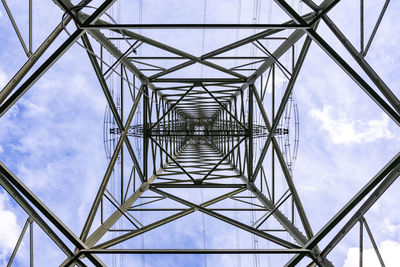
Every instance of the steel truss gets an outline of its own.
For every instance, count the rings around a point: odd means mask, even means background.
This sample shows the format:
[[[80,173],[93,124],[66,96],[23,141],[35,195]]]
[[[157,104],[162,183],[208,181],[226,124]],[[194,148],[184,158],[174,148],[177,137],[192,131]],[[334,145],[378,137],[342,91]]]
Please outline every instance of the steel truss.
[[[1,0],[29,59],[0,93],[0,114],[4,115],[71,46],[78,42],[85,49],[108,104],[110,122],[105,130],[106,139],[117,140],[112,144],[107,143],[109,163],[79,238],[2,163],[0,181],[2,186],[27,213],[29,217],[10,260],[12,262],[28,225],[37,224],[67,256],[61,266],[86,266],[82,259],[87,258],[96,266],[105,266],[97,255],[104,254],[295,254],[285,266],[296,266],[305,256],[318,266],[334,266],[328,259],[330,252],[356,223],[360,223],[360,251],[362,251],[362,227],[365,227],[383,267],[383,261],[364,216],[367,211],[397,178],[400,172],[400,153],[386,165],[322,228],[314,234],[292,177],[290,165],[279,143],[278,137],[290,134],[291,129],[282,126],[283,115],[293,92],[294,86],[312,42],[320,46],[394,122],[400,125],[400,102],[364,59],[388,5],[387,0],[366,46],[362,37],[361,51],[357,51],[329,18],[327,14],[339,1],[325,0],[318,6],[310,0],[303,0],[314,12],[301,16],[283,0],[274,0],[290,17],[290,21],[280,24],[127,24],[110,23],[104,14],[116,1],[107,0],[94,9],[84,9],[90,1],[83,1],[75,7],[69,0],[53,0],[66,14],[63,20],[36,51],[32,51],[31,36],[28,50],[5,0]],[[157,249],[111,248],[154,229],[161,227],[198,211],[274,244],[272,249]],[[137,29],[261,29],[257,33],[200,56],[190,54],[141,34]],[[376,92],[317,32],[318,24],[323,20],[381,92]],[[265,99],[266,84],[271,83],[275,93],[275,74],[282,71],[288,82],[278,105],[273,100],[271,113]],[[36,63],[71,20],[75,23],[76,29],[40,66]],[[198,194],[199,190],[214,192],[213,198],[198,204],[184,195],[172,193],[171,189],[185,189]],[[194,77],[180,76],[180,71],[198,64],[219,74],[212,77]],[[265,56],[232,56],[230,52],[245,46],[254,46]],[[251,211],[264,214],[251,225],[227,212],[245,213]],[[323,250],[317,246],[340,222],[345,224]],[[120,100],[116,100],[107,81],[111,76],[119,79]],[[137,218],[138,212],[166,214],[150,223]],[[137,55],[138,48],[146,46],[162,51],[163,55]],[[280,171],[284,177],[286,192],[279,192],[276,188],[275,174]],[[109,185],[117,168],[120,174],[118,191],[110,192]],[[270,52],[262,42],[276,38],[281,43]],[[292,67],[289,71],[281,62],[282,55],[292,54]],[[264,142],[260,153],[255,152],[254,145],[258,137]],[[272,170],[266,170],[267,152],[271,152]],[[272,220],[279,229],[268,229],[266,225]],[[238,202],[240,206],[221,205],[227,201]],[[275,35],[288,30],[288,37],[279,38]],[[291,206],[290,212],[283,212],[282,207],[285,203]],[[255,114],[261,114],[262,123],[255,123]],[[37,65],[37,69],[20,84],[30,70]],[[297,58],[294,53],[295,45],[301,49]],[[279,231],[287,232],[291,237],[283,238]],[[233,67],[228,67],[227,61],[236,63]],[[107,64],[106,55],[114,59]],[[123,99],[130,92],[130,101]],[[120,41],[126,41],[125,45],[116,45]],[[343,221],[351,213],[350,219]]]

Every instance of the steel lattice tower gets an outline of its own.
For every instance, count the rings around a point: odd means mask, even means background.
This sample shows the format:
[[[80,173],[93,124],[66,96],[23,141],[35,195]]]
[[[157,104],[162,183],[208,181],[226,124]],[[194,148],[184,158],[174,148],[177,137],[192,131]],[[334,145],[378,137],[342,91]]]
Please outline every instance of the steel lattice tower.
[[[35,52],[31,43],[26,46],[6,2],[2,1],[29,59],[0,93],[0,112],[2,117],[71,46],[78,43],[86,52],[107,102],[104,124],[104,143],[109,164],[103,177],[80,235],[76,235],[1,162],[0,184],[29,215],[21,237],[34,221],[67,256],[61,266],[104,266],[102,254],[278,254],[291,255],[285,266],[295,266],[306,256],[311,266],[333,266],[329,259],[329,253],[357,223],[367,228],[371,241],[375,242],[363,216],[399,175],[400,159],[399,153],[389,162],[329,221],[317,232],[313,231],[292,176],[292,163],[296,153],[298,138],[295,104],[292,98],[295,85],[312,42],[321,47],[396,124],[400,124],[400,102],[364,58],[369,48],[389,3],[385,3],[366,46],[362,37],[361,52],[352,45],[327,14],[340,1],[324,0],[319,5],[310,0],[302,0],[312,11],[306,14],[300,14],[284,0],[274,1],[291,19],[282,23],[256,24],[209,24],[123,23],[115,20],[107,12],[117,1],[103,1],[97,5],[84,0],[75,5],[68,0],[53,0],[65,14],[62,21]],[[194,218],[195,224],[204,226],[204,216],[231,226],[258,240],[267,241],[271,246],[215,248],[204,244],[203,248],[138,248],[135,238],[186,217]],[[199,56],[186,52],[141,32],[152,28],[158,32],[174,29],[193,31],[212,30],[253,30],[251,34]],[[353,57],[358,69],[353,68],[318,32],[319,22],[324,23]],[[278,71],[287,79],[282,96],[275,95],[275,76]],[[65,30],[69,34],[47,59],[38,61]],[[334,236],[325,248],[319,247],[320,242],[335,229]],[[262,214],[249,222],[244,219],[250,212]],[[250,47],[258,50],[263,56],[242,52]],[[266,94],[268,85],[272,87],[271,98]],[[277,175],[283,176],[283,182],[278,185]],[[275,44],[269,47],[265,44],[273,40]],[[284,57],[288,58],[289,64],[282,63]],[[260,149],[255,149],[255,143],[261,143]],[[371,79],[376,89],[364,77]],[[342,229],[334,228],[342,222]],[[201,217],[189,217],[199,213]]]

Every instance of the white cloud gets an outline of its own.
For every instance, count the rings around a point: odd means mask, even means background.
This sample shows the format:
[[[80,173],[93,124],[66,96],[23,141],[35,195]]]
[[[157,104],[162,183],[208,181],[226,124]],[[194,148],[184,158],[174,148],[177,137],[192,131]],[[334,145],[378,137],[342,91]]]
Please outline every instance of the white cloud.
[[[400,224],[395,223],[392,218],[385,218],[381,223],[380,225],[381,231],[386,232],[392,234],[394,234],[400,231]]]
[[[0,69],[0,89],[4,87],[7,83],[8,82],[8,78],[7,76],[1,68]],[[0,16],[1,18],[1,14]]]
[[[400,255],[400,243],[393,241],[387,240],[382,242],[379,248],[381,255],[386,267],[394,267],[399,265]],[[367,267],[371,267],[380,266],[380,264],[376,254],[373,248],[363,250],[363,266]],[[353,247],[348,250],[346,259],[343,267],[358,266],[359,262],[359,248]]]
[[[0,252],[0,263],[8,258],[13,249],[20,234],[21,229],[17,223],[17,218],[14,213],[7,209],[8,196],[4,193],[0,193]]]
[[[313,118],[321,122],[321,128],[326,131],[327,131],[331,140],[334,144],[367,143],[376,141],[380,139],[390,139],[394,137],[394,135],[388,128],[389,118],[384,115],[379,119],[373,119],[365,121],[363,120],[354,120],[343,113],[334,114],[333,106],[324,106],[322,110],[316,109],[312,109],[309,113]]]

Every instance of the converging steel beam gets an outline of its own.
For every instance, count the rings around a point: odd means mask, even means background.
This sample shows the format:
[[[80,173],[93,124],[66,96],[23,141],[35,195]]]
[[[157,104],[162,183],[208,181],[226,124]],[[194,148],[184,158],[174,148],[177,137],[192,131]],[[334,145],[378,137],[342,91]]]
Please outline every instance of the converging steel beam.
[[[329,17],[325,14],[322,18],[327,25],[330,29],[359,65],[365,73],[382,93],[394,109],[400,114],[400,101],[396,96],[379,76],[371,66],[367,62],[364,57],[366,55],[361,55],[357,50],[340,30]],[[313,1],[309,0],[303,0],[308,6],[315,10],[319,10],[319,8]],[[382,20],[383,14],[386,8],[390,1],[387,0],[382,11],[378,20]],[[366,49],[364,52],[364,54],[368,51],[367,48],[369,48],[370,42],[368,42]],[[376,25],[373,32],[376,32],[377,28]],[[371,34],[371,38],[373,37]]]
[[[308,52],[312,41],[311,38],[307,37],[303,45],[302,49],[300,53],[291,77],[288,84],[277,111],[273,118],[274,120],[272,125],[269,130],[269,134],[266,141],[253,174],[254,179],[256,178],[262,166],[266,154],[269,146],[271,142],[287,104],[290,97],[292,93],[293,89],[301,68],[304,62],[306,56]],[[256,93],[255,94],[256,100],[261,111],[263,117],[266,118],[266,113],[263,107],[262,101],[257,91]],[[256,91],[256,88],[253,84],[250,89],[251,90]]]
[[[122,215],[121,211],[126,212],[130,207],[145,191],[149,189],[150,184],[154,182],[160,173],[161,173],[170,165],[171,161],[169,161],[164,164],[165,165],[161,168],[154,174],[149,178],[147,182],[143,183],[136,192],[134,192],[131,196],[127,198],[125,202],[121,204],[121,206],[98,228],[89,236],[85,242],[89,247],[93,247],[100,239]],[[181,150],[179,150],[175,157],[179,154]]]
[[[303,235],[297,227],[278,209],[276,207],[274,203],[266,198],[264,194],[257,188],[257,186],[238,170],[237,167],[230,163],[236,175],[238,175],[242,181],[246,184],[249,191],[253,193],[256,198],[269,210],[275,218],[287,231],[302,247],[308,241],[307,237]],[[311,250],[310,256],[315,260],[322,266],[333,266],[330,262],[324,258],[320,258],[320,252],[317,246]],[[312,235],[311,227],[310,226],[309,232],[310,230]],[[300,215],[301,211],[298,211]],[[302,226],[305,228],[307,226]]]
[[[274,145],[275,154],[278,158],[281,167],[288,186],[292,194],[297,209],[304,228],[307,234],[308,238],[311,238],[313,235],[312,229],[309,222],[299,196],[296,188],[292,178],[285,161],[283,157],[282,152],[277,141],[275,136],[272,136],[272,141]],[[254,90],[254,95],[259,105],[260,110],[268,130],[271,134],[271,125],[268,118],[259,96],[257,90]]]
[[[313,29],[304,30],[307,34],[311,38],[339,65],[349,76],[349,77],[353,79],[355,83],[359,85],[362,90],[399,126],[400,126],[400,117],[399,113],[395,110],[383,99],[379,95],[338,53]],[[298,23],[305,23],[304,19],[283,0],[274,0],[282,9]],[[387,100],[394,101],[393,96]],[[395,108],[400,102],[395,101],[396,103]],[[381,90],[383,94],[383,92],[388,93],[388,91]],[[399,109],[400,111],[400,106],[397,106]]]
[[[79,38],[83,35],[85,31],[81,29],[78,29],[72,33],[64,43],[46,60],[8,99],[4,101],[0,108],[0,117],[4,115],[7,110],[12,107],[39,78],[61,57]],[[95,22],[116,0],[107,0],[102,3],[85,22],[86,24],[90,24]],[[33,66],[34,61],[26,66],[19,76],[19,81],[27,73],[29,69]],[[11,92],[14,85],[12,83],[5,92],[3,88],[4,93],[2,97],[6,97]],[[62,29],[57,28],[52,34],[53,41],[62,30]],[[39,51],[39,54],[43,53],[47,48],[49,46],[44,46],[42,50]]]
[[[87,236],[96,214],[102,198],[108,183],[121,149],[125,138],[127,138],[127,132],[135,113],[140,101],[143,91],[144,90],[140,90],[135,100],[122,132],[117,145],[110,160],[110,162],[106,171],[95,198],[84,226],[81,235],[81,240],[86,241]]]
[[[398,153],[356,194],[338,213],[330,219],[328,223],[324,225],[316,235],[309,240],[303,248],[309,249],[315,247],[327,234],[331,232],[334,227],[343,220],[345,216],[351,212],[355,206],[361,202],[369,193],[391,173],[390,177],[393,176],[399,176],[400,172],[400,153]],[[296,266],[301,260],[304,256],[296,256],[291,259],[285,266]]]
[[[114,102],[109,89],[105,80],[102,74],[101,69],[94,54],[90,41],[86,33],[82,37],[83,44],[87,50],[87,53],[93,68],[94,68],[97,77],[111,111],[120,131],[122,132],[124,128],[122,119],[121,119]],[[128,138],[125,138],[124,141],[127,147],[129,153],[134,163],[135,168],[137,171],[143,183],[145,179],[134,151],[132,147]]]
[[[0,182],[2,186],[30,216],[60,248],[67,256],[72,257],[73,253],[72,252],[61,239],[48,225],[26,200],[28,200],[37,209],[43,214],[45,218],[51,222],[71,243],[79,249],[86,249],[88,248],[54,213],[35,195],[6,167],[0,161]],[[91,257],[93,256],[87,258],[97,266],[106,266],[96,257]]]
[[[133,230],[126,234],[117,237],[92,247],[95,249],[103,248],[108,248],[115,245],[130,239],[134,237],[156,228],[178,219],[194,212],[196,210],[193,208],[188,208],[183,211],[170,216],[145,226],[139,229]],[[206,207],[213,204],[217,203],[227,198],[231,197],[244,191],[245,191],[245,188],[240,188],[228,193],[222,195],[201,204],[201,206]],[[132,201],[131,205],[134,203]]]
[[[400,174],[399,172],[400,168],[399,166],[391,171],[388,175],[377,187],[374,191],[364,202],[361,206],[354,214],[346,223],[341,229],[338,233],[328,244],[321,254],[322,257],[326,257],[329,253],[342,239],[353,227],[358,221],[362,220],[364,215],[372,206],[382,195],[393,183],[397,179]]]
[[[183,204],[196,209],[206,214],[233,225],[241,229],[261,237],[277,244],[286,248],[297,248],[298,246],[280,238],[264,232],[256,229],[252,227],[223,215],[210,210],[183,199],[176,196],[160,190],[155,188],[150,188],[150,190],[154,192],[176,201]]]
[[[122,29],[116,30],[112,29],[119,34],[123,33],[122,34],[130,38],[132,38],[161,49],[172,53],[176,55],[181,56],[189,60],[190,61],[180,65],[180,67],[174,68],[173,71],[198,63],[212,68],[238,78],[245,79],[245,76],[229,70],[221,66],[208,61],[202,59],[180,50],[157,41],[134,32],[128,30]],[[111,24],[102,20],[98,20],[97,25],[109,25]],[[154,79],[159,78],[160,75],[153,75],[150,79],[150,81],[154,82]],[[83,18],[85,18],[89,15],[81,14],[79,15]],[[93,33],[95,31],[100,31],[98,30],[88,30],[89,33]],[[162,74],[170,73],[171,72],[166,72]]]

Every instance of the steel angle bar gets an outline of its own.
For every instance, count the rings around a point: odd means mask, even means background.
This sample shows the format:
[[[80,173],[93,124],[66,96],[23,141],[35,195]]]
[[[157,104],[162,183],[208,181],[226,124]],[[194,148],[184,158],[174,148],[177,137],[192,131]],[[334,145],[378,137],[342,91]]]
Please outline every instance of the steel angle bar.
[[[90,34],[95,40],[101,44],[116,58],[120,58],[123,53],[107,38],[98,30],[88,30],[88,34]],[[147,76],[145,75],[140,71],[138,69],[127,57],[123,57],[122,56],[121,61],[125,67],[135,74],[136,77],[140,80],[142,84],[147,85],[148,85],[150,89],[155,90],[155,86],[151,84]],[[85,17],[87,17],[80,14],[79,12],[79,16]]]
[[[170,216],[163,219],[147,225],[140,229],[131,231],[131,232],[120,236],[105,242],[93,247],[94,249],[101,248],[107,248],[120,243],[134,237],[161,226],[180,218],[185,216],[194,212],[196,210],[193,208],[188,208],[183,211]],[[219,202],[234,195],[238,194],[246,190],[245,188],[240,188],[222,195],[210,200],[199,205],[205,207]]]
[[[291,77],[288,84],[277,111],[275,115],[273,124],[269,130],[269,134],[265,143],[265,145],[262,151],[258,162],[254,171],[254,178],[256,177],[261,167],[271,141],[274,136],[277,127],[279,123],[294,87],[294,85],[297,79],[306,56],[309,50],[312,41],[311,38],[307,37],[300,53]],[[263,117],[267,119],[267,115],[263,106],[262,101],[257,91],[256,87],[253,84],[251,90],[255,91],[254,94],[255,97]],[[317,24],[314,26],[316,27],[319,25]]]
[[[190,64],[188,63],[181,66],[182,68],[197,63],[207,66],[228,74],[235,77],[243,79],[247,77],[246,76],[229,70],[217,64],[207,61],[195,56],[175,48],[147,37],[131,31],[123,29],[111,29],[119,34],[123,33],[125,36],[139,40],[147,44],[161,49],[179,56],[181,56],[191,61]],[[102,20],[98,20],[96,25],[110,25],[110,23]],[[80,15],[85,18],[89,15],[83,14]],[[100,30],[88,30],[88,32],[98,31]],[[154,78],[157,78],[157,76],[154,76],[151,81],[154,82]]]
[[[194,60],[189,60],[174,66],[168,69],[166,69],[149,77],[150,81],[153,81],[158,78],[166,75],[170,73],[175,72],[179,70],[192,65],[196,63]]]
[[[307,29],[303,31],[305,31],[308,35],[311,38],[339,65],[349,76],[355,83],[359,85],[364,92],[391,118],[396,124],[400,126],[400,117],[399,113],[395,110],[383,99],[376,92],[345,60],[313,29]],[[274,0],[282,9],[298,23],[304,23],[304,20],[298,15],[296,11],[291,8],[284,0]],[[390,92],[381,90],[382,93],[387,95]],[[393,101],[394,99],[391,95],[388,101]]]
[[[128,54],[132,52],[132,51],[136,51],[134,49],[134,47],[138,42],[139,41],[135,41],[122,55],[118,58],[117,59],[102,75],[105,77],[107,76],[108,78],[107,74],[112,70],[114,71],[114,69],[120,62],[122,58],[126,58]]]
[[[302,249],[88,249],[86,250],[81,250],[80,254],[135,254],[308,254],[310,250]]]
[[[257,79],[269,68],[274,64],[275,60],[280,58],[287,51],[304,35],[304,30],[297,29],[288,37],[283,42],[271,55],[273,55],[273,57],[268,58],[248,79],[246,83],[241,86],[241,91],[245,90],[250,84],[254,84]],[[307,23],[308,21],[312,21],[317,15],[316,13],[311,13],[300,17],[303,21],[303,23]],[[321,3],[322,6],[328,3],[331,3],[331,0],[326,0]],[[299,23],[295,18],[294,21],[297,23]],[[237,95],[240,93],[236,93],[236,97]]]
[[[253,146],[253,128],[254,108],[254,95],[253,90],[249,89],[248,92],[248,127],[249,135],[247,141],[248,145],[248,149],[247,168],[248,175],[249,179],[253,179],[253,173],[254,175],[253,168],[253,158],[254,153]]]
[[[280,200],[277,201],[277,205],[275,207],[270,213],[266,214],[265,218],[264,218],[258,223],[257,224],[256,229],[258,229],[267,219],[268,221],[268,218],[272,216],[275,211],[279,209],[279,208],[291,195],[292,194],[288,194],[287,196],[282,199],[282,201]]]
[[[304,245],[307,241],[307,239],[293,223],[291,223],[289,219],[278,209],[276,209],[276,205],[266,198],[264,194],[258,189],[254,183],[248,180],[248,178],[243,175],[239,178],[248,185],[248,190],[252,192],[262,204],[265,207],[270,211],[279,222],[300,245]],[[235,167],[235,172],[239,174],[239,172]]]
[[[361,219],[366,229],[367,233],[374,248],[376,254],[381,265],[381,267],[385,267],[385,265],[380,252],[377,245],[375,240],[373,236],[369,226],[365,218],[366,217],[362,217]]]
[[[272,201],[268,200],[265,196],[257,187],[253,182],[249,181],[247,177],[242,174],[235,166],[231,164],[234,168],[235,173],[237,173],[242,181],[248,185],[248,190],[252,192],[254,195],[262,204],[265,207],[270,211],[275,218],[286,230],[299,244],[304,244],[308,240],[292,222],[280,211]],[[318,247],[311,249],[310,256],[317,262],[322,266],[332,266],[332,264],[327,260],[318,256],[320,253]]]
[[[254,84],[257,79],[269,68],[275,63],[275,59],[278,59],[284,54],[297,42],[304,36],[304,32],[303,30],[299,30],[297,29],[284,41],[282,43],[271,55],[273,55],[273,57],[271,57],[267,58],[263,64],[248,78],[246,82],[242,84],[240,90],[235,93],[235,96],[238,96],[240,92],[246,89],[250,84]]]
[[[35,195],[2,163],[0,161],[0,182],[2,186],[30,216],[56,244],[68,257],[72,257],[73,253],[57,234],[52,229],[33,208],[34,207],[40,211],[44,216],[47,219],[75,246],[79,249],[84,249],[88,248],[52,211]],[[91,262],[98,266],[106,266],[96,257],[88,257]]]
[[[200,211],[206,214],[225,222],[235,226],[241,229],[249,232],[265,239],[275,243],[286,248],[298,248],[298,246],[292,243],[275,236],[266,233],[258,230],[250,226],[215,212],[178,197],[161,190],[152,188],[150,190],[166,197],[170,199],[178,202]]]
[[[369,39],[365,48],[363,52],[363,56],[365,57],[370,47],[378,29],[385,13],[387,8],[390,1],[391,0],[386,0],[376,23]]]
[[[1,0],[8,16],[11,22],[16,34],[26,55],[29,57],[29,55],[30,55],[25,43],[21,34],[16,23],[8,6],[6,1],[5,0]]]
[[[234,49],[239,47],[250,43],[259,39],[261,39],[276,33],[280,32],[282,30],[266,30],[248,37],[240,40],[228,45],[210,52],[201,56],[201,59],[206,59],[214,57],[218,55]],[[313,11],[310,13],[306,14],[302,17],[306,20],[308,20],[312,17],[315,16]],[[291,24],[289,25],[294,25],[294,21],[290,20],[283,23],[286,25]]]
[[[234,172],[239,175],[243,182],[247,184],[250,191],[258,198],[261,203],[271,211],[275,209],[275,204],[268,200],[265,196],[257,187],[253,182],[249,181],[249,179],[238,170],[235,166],[231,164],[234,169]],[[307,239],[286,217],[286,216],[282,214],[278,209],[274,213],[274,217],[282,224],[299,244],[304,243]],[[297,211],[300,213],[304,213],[304,209],[301,211]],[[309,230],[312,234],[311,226]],[[303,225],[304,229],[307,227]],[[303,216],[306,218],[305,213]],[[296,193],[298,192],[296,191],[293,192]],[[291,193],[293,194],[292,190]]]
[[[246,127],[236,118],[237,117],[233,115],[225,106],[224,104],[219,101],[217,97],[216,97],[203,85],[200,86],[216,101],[219,105],[220,106],[234,119],[242,128],[246,130]]]
[[[187,172],[183,166],[176,161],[175,157],[174,157],[163,147],[153,138],[150,136],[148,137],[165,153],[187,176],[194,182],[195,182],[195,179]]]
[[[107,25],[80,25],[80,28],[85,29],[257,29],[277,29],[281,30],[290,29],[306,29],[311,27],[307,24],[303,25],[295,24],[109,24]]]
[[[139,228],[135,222],[133,220],[135,220],[139,225],[140,223],[137,219],[132,216],[132,219],[126,214],[125,214],[123,210],[122,211],[118,205],[118,202],[116,201],[114,197],[112,197],[111,193],[107,193],[111,196],[109,196],[106,194],[104,194],[105,198],[118,210],[119,210],[124,217],[135,227],[138,229]]]
[[[90,247],[93,247],[104,235],[118,220],[122,215],[121,211],[126,212],[131,206],[144,192],[148,190],[150,184],[154,182],[158,175],[161,173],[169,166],[170,162],[166,162],[159,170],[149,178],[147,182],[142,183],[138,190],[133,193],[129,198],[127,198],[125,202],[121,204],[121,206],[105,220],[103,224],[98,227],[87,239],[85,243]],[[179,155],[180,149],[175,156]]]
[[[249,78],[248,81],[249,84],[253,84],[256,80],[259,77],[277,60],[298,41],[299,41],[304,34],[304,30],[295,30],[274,52],[270,54],[272,56],[268,58],[267,59]]]
[[[181,96],[174,104],[170,106],[168,110],[153,124],[152,125],[149,130],[150,131],[164,119],[179,103],[180,102],[181,102],[184,97],[186,97],[195,86],[196,85],[193,85],[183,94]]]
[[[321,9],[318,11],[318,15],[310,22],[310,26],[311,25],[317,22],[321,19],[321,17],[328,13],[340,0],[332,0],[334,1],[330,1],[330,4],[327,0],[327,5],[326,7]]]
[[[129,208],[129,210],[131,210],[135,208],[150,204],[156,202],[166,199],[163,197],[158,197],[156,198],[151,198],[154,200],[148,200],[150,201],[139,203],[141,204],[134,205]],[[151,185],[149,186],[151,186],[155,185],[153,184]],[[141,226],[143,226],[142,224]]]
[[[327,25],[330,29],[359,65],[365,73],[372,81],[385,97],[396,111],[400,114],[400,101],[394,93],[390,89],[374,70],[368,63],[363,56],[359,54],[357,50],[340,30],[326,14],[322,18]],[[318,6],[314,2],[310,0],[303,0],[309,7],[315,10],[318,10]]]
[[[79,10],[83,8],[82,6],[81,8],[79,3],[77,6],[75,6],[69,1],[71,0],[53,0],[53,2],[57,5],[63,10],[73,19],[75,23],[78,27],[78,29],[80,25],[81,27],[81,23],[75,15],[75,9],[79,8]],[[84,0],[83,3],[86,4],[92,0],[86,1]]]
[[[41,65],[38,68],[14,93],[0,106],[0,117],[4,115],[7,110],[18,101],[19,98],[23,96],[26,91],[54,64],[69,48],[79,38],[84,34],[84,30],[78,29],[73,33],[72,33],[64,43]],[[93,13],[85,22],[88,24],[95,22],[114,2],[116,0],[105,0]]]
[[[244,188],[248,186],[245,184],[225,184],[221,183],[221,184],[212,183],[192,184],[181,184],[163,183],[155,183],[151,185],[150,188]]]
[[[70,21],[71,19],[68,15],[53,31],[38,48],[35,52],[31,54],[30,58],[24,64],[21,68],[6,85],[0,92],[0,104],[2,104],[8,96],[14,89],[27,73],[34,65],[37,61],[59,35],[63,30],[63,29]]]
[[[382,195],[393,183],[398,177],[400,174],[400,164],[396,168],[391,171],[388,175],[379,185],[375,190],[364,202],[361,206],[354,214],[346,223],[341,229],[335,237],[331,240],[323,251],[322,250],[321,256],[326,257],[329,253],[340,241],[352,228],[356,223],[362,219],[364,215],[371,207]]]
[[[29,218],[35,221],[38,225],[46,234],[70,259],[74,257],[74,254],[59,236],[54,231],[42,218],[32,207],[18,191],[5,179],[3,179],[3,175],[0,173],[0,183],[3,188],[10,194],[20,207],[24,209],[26,213],[30,216]],[[76,264],[81,267],[87,266],[78,260]],[[13,256],[11,254],[10,262],[9,260],[9,265],[11,265]],[[14,258],[15,256],[14,252],[13,250]]]
[[[108,87],[95,56],[90,42],[89,39],[85,33],[82,37],[83,44],[87,50],[87,54],[94,69],[99,82],[105,96],[108,104],[112,112],[114,118],[121,132],[122,132],[124,128],[123,123],[119,115],[116,107]],[[124,139],[129,153],[134,163],[136,169],[142,182],[144,181],[143,174],[133,149],[128,138]],[[140,91],[142,91],[142,87]]]
[[[255,209],[245,208],[210,208],[210,210],[215,211],[251,211],[264,212],[268,210],[264,208],[259,209],[253,208]],[[133,211],[183,211],[187,209],[182,208],[133,208],[128,210]]]
[[[218,82],[230,84],[238,83],[242,83],[245,82],[245,79],[233,78],[209,78],[205,77],[207,78],[161,78],[153,79],[152,83],[158,83],[156,82],[163,83],[187,83],[191,84],[195,82],[202,82],[200,83],[209,82]]]
[[[354,207],[358,204],[380,183],[389,175],[390,179],[386,180],[387,182],[399,175],[400,161],[400,153],[398,153],[360,190],[346,205],[329,220],[329,222],[324,225],[317,234],[310,239],[303,248],[311,248],[317,245],[327,234],[331,232],[334,227],[347,215],[351,212]],[[285,266],[294,266],[304,257],[300,256],[301,257],[293,257]],[[385,189],[384,185],[382,185],[382,189]],[[368,202],[377,201],[375,200],[371,200]],[[371,194],[372,199],[375,197]]]
[[[127,135],[127,130],[129,127],[133,118],[140,101],[143,91],[141,90],[136,97],[135,101],[128,116],[124,129],[121,133],[121,135],[115,148],[109,164],[106,171],[101,183],[98,191],[95,198],[81,233],[81,239],[86,242],[86,239],[96,214],[102,198],[113,170],[123,144],[124,140]]]
[[[7,264],[7,267],[11,267],[12,265],[12,263],[15,257],[21,243],[27,229],[27,228],[32,221],[33,220],[29,217],[28,217],[25,223],[18,239],[13,251]],[[73,256],[73,254],[71,251],[71,256]]]
[[[290,79],[290,76],[292,76],[292,73],[278,60],[280,59],[275,58],[271,52],[258,40],[254,43],[252,44],[257,47],[259,50],[268,55],[268,56],[273,58],[275,62],[279,69],[280,69],[287,79]]]
[[[101,69],[94,54],[94,52],[92,46],[86,33],[82,36],[82,40],[85,47],[87,49],[87,53],[91,63],[102,89],[105,96],[108,104],[112,112],[114,118],[121,132],[122,132],[124,128],[123,123],[121,120],[114,102],[107,84],[103,74],[102,75]]]
[[[214,166],[200,181],[202,183],[210,174],[216,170],[221,163],[227,159],[229,155],[233,153],[236,148],[247,138],[245,137],[241,139],[236,145],[231,148],[231,150],[226,153],[219,162],[215,165]]]
[[[298,194],[290,173],[288,169],[285,161],[283,157],[278,143],[274,135],[271,139],[274,145],[275,150],[275,154],[277,155],[279,161],[286,180],[288,186],[291,192],[299,214],[301,220],[304,228],[307,234],[308,238],[311,238],[313,235],[312,229],[309,222]],[[270,133],[271,126],[263,106],[259,105],[262,114],[265,121],[267,127]],[[261,102],[257,91],[255,89],[254,94],[258,102]]]

